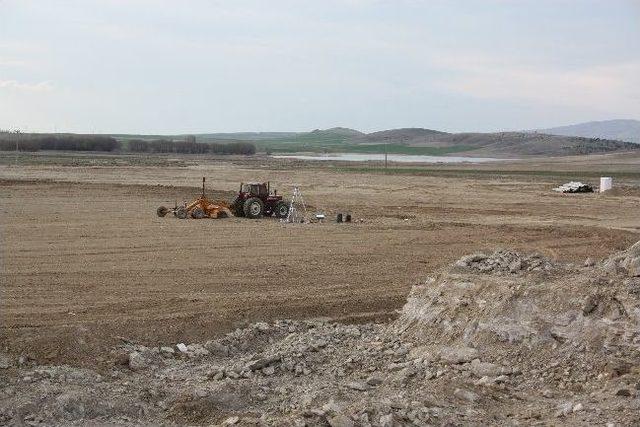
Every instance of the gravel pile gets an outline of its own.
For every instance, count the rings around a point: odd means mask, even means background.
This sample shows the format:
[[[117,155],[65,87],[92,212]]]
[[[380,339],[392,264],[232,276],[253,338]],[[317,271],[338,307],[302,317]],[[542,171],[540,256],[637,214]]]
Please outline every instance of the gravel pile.
[[[640,277],[640,242],[637,242],[627,250],[613,255],[603,262],[602,267],[609,272],[612,273],[624,274],[630,277]]]
[[[549,260],[541,255],[535,254],[524,255],[514,251],[506,250],[498,250],[489,255],[480,253],[464,256],[455,263],[455,267],[476,270],[483,273],[494,273],[499,272],[516,274],[522,272],[543,271],[547,271],[553,268],[553,263]]]

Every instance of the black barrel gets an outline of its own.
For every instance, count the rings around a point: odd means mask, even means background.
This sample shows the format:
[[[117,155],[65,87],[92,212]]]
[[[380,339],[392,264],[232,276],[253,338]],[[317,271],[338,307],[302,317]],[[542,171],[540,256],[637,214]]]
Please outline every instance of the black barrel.
[[[345,222],[350,223],[352,218],[351,219],[351,214],[347,214],[345,218]]]
[[[336,222],[338,223],[342,223],[343,221],[343,215],[342,213],[338,213],[337,216]]]

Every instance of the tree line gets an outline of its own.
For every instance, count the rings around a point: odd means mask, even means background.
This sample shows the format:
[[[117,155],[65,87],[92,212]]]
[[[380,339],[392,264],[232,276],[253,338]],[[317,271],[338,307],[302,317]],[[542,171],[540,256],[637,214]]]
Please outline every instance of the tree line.
[[[197,143],[194,136],[187,137],[187,141],[176,141],[167,139],[149,140],[136,139],[123,143],[110,136],[92,135],[62,135],[26,134],[0,131],[0,151],[16,151],[33,152],[41,150],[113,152],[115,151],[141,153],[170,153],[193,154],[229,154],[250,155],[255,154],[256,148],[254,144],[249,142],[207,143]]]
[[[109,136],[91,135],[41,135],[14,133],[0,133],[0,150],[7,151],[28,151],[51,150],[74,151],[96,151],[111,152],[119,149],[120,145],[117,140]]]

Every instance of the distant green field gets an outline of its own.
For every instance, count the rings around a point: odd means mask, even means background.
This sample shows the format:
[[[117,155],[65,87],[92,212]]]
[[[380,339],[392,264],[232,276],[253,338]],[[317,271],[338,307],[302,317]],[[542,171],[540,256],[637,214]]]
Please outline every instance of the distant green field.
[[[319,134],[310,133],[287,137],[264,140],[256,140],[252,141],[257,145],[259,151],[278,151],[278,152],[294,150],[295,151],[304,151],[299,148],[305,148],[305,151],[330,149],[342,146],[346,143],[347,137],[340,135],[317,133]]]
[[[254,141],[259,152],[282,153],[297,153],[301,152],[322,153],[356,153],[381,154],[386,152],[390,154],[421,155],[443,155],[471,150],[472,147],[461,145],[450,147],[419,147],[395,144],[358,144],[347,141],[347,138],[334,135],[318,135],[308,134],[289,138],[258,141]]]
[[[386,152],[390,154],[421,155],[431,155],[436,156],[468,151],[475,148],[467,145],[458,145],[450,147],[420,147],[397,144],[368,144],[359,144],[351,141],[350,136],[337,133],[320,131],[294,134],[278,133],[271,133],[263,135],[254,134],[240,135],[247,138],[242,140],[255,144],[258,152],[267,153],[348,153],[381,154]],[[198,142],[213,142],[226,143],[234,141],[235,134],[213,134],[196,136]],[[126,147],[130,139],[159,139],[158,135],[113,135]],[[180,139],[180,136],[164,136],[169,139]],[[218,137],[227,137],[230,139],[218,139]],[[258,135],[256,139],[249,138]]]

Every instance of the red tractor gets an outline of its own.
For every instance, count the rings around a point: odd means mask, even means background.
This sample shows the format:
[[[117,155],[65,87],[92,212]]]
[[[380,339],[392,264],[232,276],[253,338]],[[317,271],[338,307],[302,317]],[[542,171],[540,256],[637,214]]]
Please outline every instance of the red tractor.
[[[273,190],[273,195],[270,190],[270,183],[254,183],[241,183],[240,190],[234,199],[231,205],[231,209],[235,215],[239,217],[243,216],[249,218],[258,218],[262,216],[271,216],[275,214],[277,218],[286,218],[289,212],[289,204],[284,200],[282,196],[277,195],[277,190]]]

